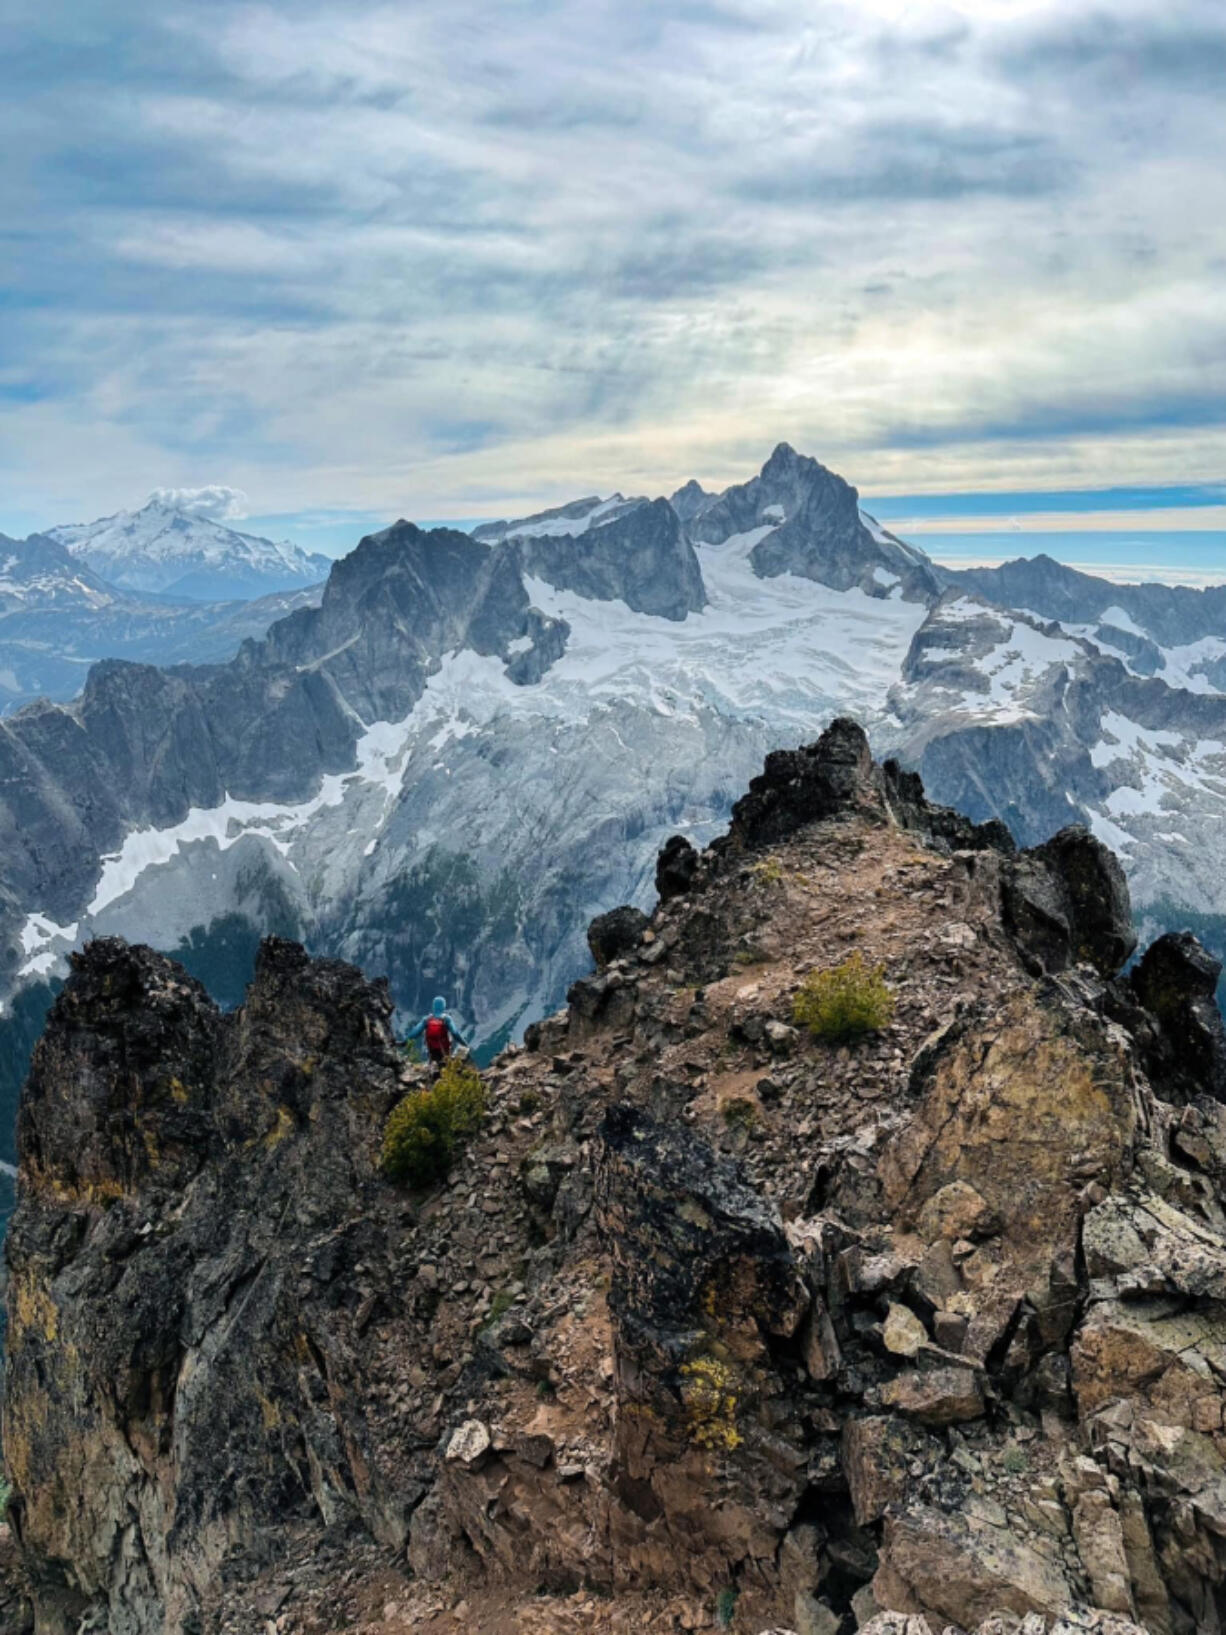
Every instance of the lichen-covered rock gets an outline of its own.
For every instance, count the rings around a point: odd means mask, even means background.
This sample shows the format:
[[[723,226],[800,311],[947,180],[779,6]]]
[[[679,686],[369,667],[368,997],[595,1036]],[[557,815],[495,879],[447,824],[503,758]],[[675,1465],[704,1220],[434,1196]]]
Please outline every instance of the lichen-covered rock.
[[[1059,1555],[1022,1542],[1010,1528],[968,1513],[948,1515],[914,1506],[902,1515],[886,1514],[881,1565],[873,1585],[877,1603],[900,1611],[926,1614],[932,1620],[968,1628],[996,1613],[1059,1615],[1077,1599]]]
[[[660,1535],[654,1549],[685,1550],[687,1571],[715,1587],[737,1559],[772,1559],[804,1487],[803,1438],[774,1411],[784,1394],[771,1346],[797,1336],[810,1299],[777,1214],[727,1160],[720,1160],[688,1131],[662,1126],[629,1107],[614,1106],[602,1124],[595,1207],[612,1266],[609,1306],[614,1319],[616,1385],[619,1407],[612,1479],[616,1490],[645,1533],[637,1556],[647,1555],[647,1533]]]
[[[343,965],[309,961],[296,945],[266,942],[245,1010],[224,1019],[180,968],[150,951],[109,940],[88,945],[55,1006],[21,1105],[21,1199],[5,1244],[10,1273],[3,1451],[15,1491],[11,1514],[34,1586],[40,1632],[71,1628],[90,1609],[105,1606],[116,1630],[188,1629],[208,1599],[220,1567],[238,1548],[258,1562],[294,1513],[353,1516],[390,1544],[403,1540],[408,1520],[403,1485],[378,1467],[367,1405],[352,1383],[360,1372],[353,1322],[383,1244],[362,1203],[376,1183],[368,1131],[378,1126],[398,1090],[386,992]]]

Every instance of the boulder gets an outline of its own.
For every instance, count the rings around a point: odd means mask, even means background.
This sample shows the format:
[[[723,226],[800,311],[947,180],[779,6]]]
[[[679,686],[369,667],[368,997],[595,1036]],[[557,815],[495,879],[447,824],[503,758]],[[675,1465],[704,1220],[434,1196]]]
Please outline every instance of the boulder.
[[[803,825],[870,802],[876,790],[873,762],[863,727],[848,718],[836,718],[815,743],[796,750],[780,750],[768,754],[762,774],[750,781],[749,792],[734,805],[729,839],[734,848],[756,849],[785,839]]]
[[[603,970],[612,962],[637,950],[641,943],[643,933],[648,929],[650,922],[646,914],[633,906],[622,906],[611,910],[593,919],[588,928],[587,939],[598,970]]]
[[[492,1439],[489,1429],[481,1420],[472,1419],[466,1421],[456,1428],[448,1440],[444,1456],[447,1461],[460,1464],[469,1469],[476,1469],[489,1453]]]
[[[974,1420],[984,1416],[986,1406],[982,1375],[971,1367],[950,1366],[925,1372],[915,1371],[902,1373],[882,1389],[882,1401],[924,1425],[942,1426]]]
[[[1107,1610],[1131,1616],[1135,1615],[1129,1570],[1120,1518],[1107,1492],[1100,1489],[1087,1491],[1079,1496],[1073,1511],[1073,1532],[1082,1564],[1091,1583],[1095,1604]]]
[[[1003,900],[1006,923],[1024,954],[1039,971],[1058,972],[1078,963],[1090,963],[1105,977],[1114,977],[1136,946],[1127,881],[1117,857],[1082,825],[1070,825],[1042,845],[1022,853],[1010,862],[1003,881]]]
[[[1057,1556],[1042,1553],[1024,1542],[1011,1529],[965,1513],[949,1514],[921,1504],[885,1517],[880,1566],[873,1587],[878,1604],[901,1611],[926,1615],[938,1630],[950,1623],[967,1630],[1000,1613],[1060,1615],[1077,1599]]]
[[[1158,1036],[1148,1052],[1147,1068],[1164,1095],[1173,1100],[1187,1100],[1199,1093],[1226,1102],[1226,1031],[1217,1000],[1217,987],[1223,964],[1186,931],[1162,935],[1148,948],[1130,974],[1130,985],[1138,1000],[1156,1020]]]
[[[905,1306],[891,1302],[883,1328],[883,1342],[887,1350],[896,1355],[911,1358],[928,1343],[928,1334],[922,1322]]]
[[[879,1415],[849,1420],[843,1426],[840,1455],[857,1524],[863,1527],[879,1520],[889,1505],[905,1498],[913,1480],[911,1468],[918,1458],[940,1448],[925,1433],[893,1415]]]
[[[656,888],[661,904],[686,895],[692,887],[699,864],[699,854],[685,836],[675,835],[667,840],[658,854],[655,879]]]

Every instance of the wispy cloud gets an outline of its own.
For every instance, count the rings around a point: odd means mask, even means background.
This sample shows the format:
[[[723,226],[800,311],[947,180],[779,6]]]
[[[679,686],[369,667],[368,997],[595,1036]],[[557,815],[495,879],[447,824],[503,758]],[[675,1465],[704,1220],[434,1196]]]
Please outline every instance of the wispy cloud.
[[[1215,480],[1226,470],[1226,180],[1218,156],[1226,24],[1216,0],[1107,0],[916,0],[796,7],[779,0],[448,0],[405,7],[376,0],[163,0],[9,0],[0,29],[10,91],[0,108],[0,252],[5,270],[0,348],[0,514],[53,521],[139,502],[153,486],[241,485],[258,514],[474,515],[616,486],[656,492],[693,473],[711,482],[737,478],[785,435],[878,491]]]

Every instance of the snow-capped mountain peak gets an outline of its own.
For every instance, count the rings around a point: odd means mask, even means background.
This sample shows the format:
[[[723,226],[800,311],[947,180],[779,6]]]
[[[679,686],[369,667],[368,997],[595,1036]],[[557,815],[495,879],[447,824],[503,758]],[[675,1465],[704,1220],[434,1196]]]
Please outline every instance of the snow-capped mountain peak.
[[[251,598],[279,590],[297,589],[324,579],[331,565],[329,558],[305,552],[289,541],[278,542],[242,532],[214,518],[175,503],[172,499],[156,493],[141,510],[120,512],[90,523],[60,526],[48,530],[47,537],[60,544],[100,576],[120,588],[192,601]]]
[[[1049,565],[952,573],[863,513],[855,487],[783,444],[756,475],[715,495],[689,483],[668,499],[586,498],[468,533],[398,524],[363,541],[334,567],[319,606],[282,620],[231,664],[162,672],[114,663],[96,666],[79,701],[51,717],[43,704],[0,723],[0,762],[12,768],[0,804],[11,838],[0,871],[0,990],[59,971],[68,948],[89,936],[118,933],[190,950],[243,924],[255,930],[295,927],[318,949],[386,971],[397,999],[412,1010],[445,989],[484,1037],[501,1037],[555,1002],[586,958],[582,929],[593,912],[649,896],[657,846],[680,828],[701,840],[726,822],[729,799],[770,749],[803,741],[848,708],[940,797],[978,817],[1002,816],[1027,844],[1080,820],[1122,852],[1138,907],[1157,913],[1173,902],[1226,920],[1226,891],[1218,864],[1226,788],[1226,594],[1113,585]],[[201,525],[161,506],[98,527],[159,526],[174,538]]]

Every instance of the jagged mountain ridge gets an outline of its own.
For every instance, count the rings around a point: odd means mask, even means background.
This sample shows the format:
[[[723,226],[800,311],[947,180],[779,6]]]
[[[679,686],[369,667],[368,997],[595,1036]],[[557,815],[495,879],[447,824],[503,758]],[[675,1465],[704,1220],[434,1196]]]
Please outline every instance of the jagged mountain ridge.
[[[332,560],[318,553],[308,553],[289,541],[277,542],[243,532],[156,494],[141,509],[116,513],[90,523],[55,526],[44,536],[60,545],[117,588],[191,601],[253,599],[276,592],[303,590],[326,579]]]
[[[1140,675],[1160,675],[1193,691],[1222,691],[1226,680],[1226,636],[1226,586],[1200,588],[1154,584],[1119,584],[1079,571],[1041,554],[1004,563],[995,568],[938,569],[941,581],[970,591],[997,605],[1030,611],[1040,619],[1054,621],[1114,652]]]
[[[161,665],[222,662],[231,658],[246,637],[263,635],[272,623],[299,607],[314,605],[322,595],[322,585],[257,595],[254,600],[175,602],[116,587],[46,534],[19,541],[0,537],[0,713],[7,713],[42,696],[64,702],[79,695],[92,665],[111,658]]]
[[[1226,915],[1226,888],[1214,864],[1226,800],[1226,699],[1140,676],[1115,652],[1027,613],[994,611],[861,513],[854,488],[783,444],[752,481],[711,496],[694,483],[666,500],[593,498],[471,537],[401,524],[369,538],[333,569],[320,607],[284,620],[227,666],[165,672],[105,665],[72,708],[26,711],[0,730],[7,799],[0,816],[11,845],[0,887],[7,982],[48,976],[88,933],[143,935],[170,949],[228,917],[304,935],[312,946],[387,972],[399,1003],[413,1008],[443,987],[486,1037],[520,1025],[555,1002],[583,955],[577,925],[609,902],[647,896],[656,847],[679,823],[708,836],[725,820],[734,792],[773,745],[810,734],[841,709],[856,709],[879,746],[922,768],[931,788],[983,818],[1001,814],[1028,844],[1079,818],[1122,850],[1142,908]]]
[[[376,1176],[380,1122],[401,1090],[386,987],[280,941],[267,944],[244,1008],[223,1017],[182,970],[149,950],[101,940],[79,955],[38,1050],[21,1117],[21,1204],[11,1232],[5,1435],[14,1527],[41,1623],[49,1635],[97,1622],[130,1635],[243,1635],[271,1616],[288,1635],[455,1627],[451,1608],[475,1631],[663,1630],[723,1626],[923,1635],[946,1628],[1131,1631],[1184,1635],[1214,1627],[1226,1574],[1226,1452],[1220,1371],[1226,1336],[1226,1032],[1210,996],[1216,972],[1189,940],[1165,937],[1126,980],[1115,975],[1133,940],[1120,865],[1083,830],[1019,855],[1005,831],[929,805],[913,775],[872,765],[860,729],[839,721],[813,747],[773,755],[710,849],[673,841],[659,860],[661,899],[650,919],[622,910],[591,927],[597,973],[575,984],[567,1007],[489,1069],[489,1117],[447,1186],[410,1200]],[[898,1004],[890,1026],[852,1048],[806,1037],[789,1024],[798,982],[854,950],[882,965]]]

